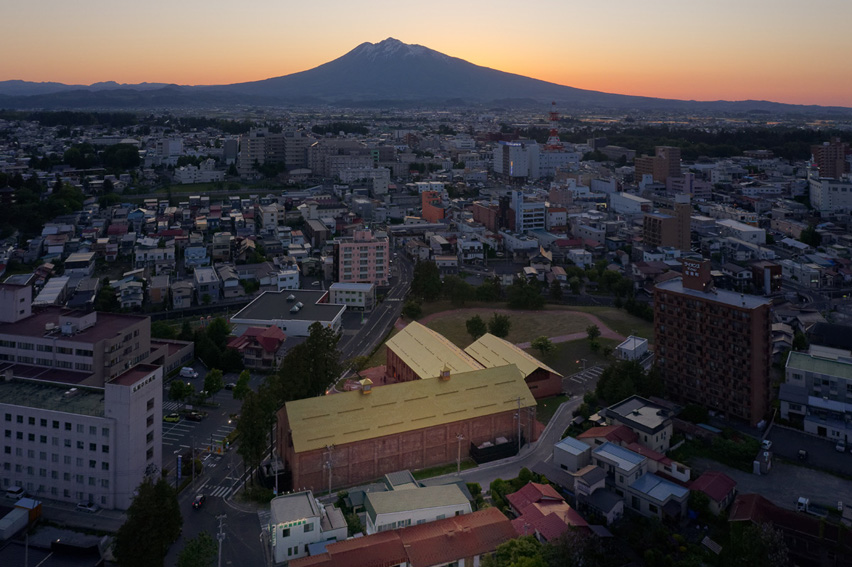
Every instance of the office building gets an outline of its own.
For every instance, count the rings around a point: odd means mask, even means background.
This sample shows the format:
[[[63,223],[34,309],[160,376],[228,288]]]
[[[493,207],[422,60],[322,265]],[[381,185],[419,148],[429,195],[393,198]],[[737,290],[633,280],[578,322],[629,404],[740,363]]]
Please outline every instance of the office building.
[[[654,324],[658,366],[670,397],[681,402],[699,404],[726,415],[755,425],[766,417],[769,406],[769,373],[771,358],[771,332],[770,301],[764,298],[714,288],[711,277],[709,261],[683,260],[683,276],[658,284],[654,290]]]
[[[657,247],[672,247],[688,253],[691,249],[691,222],[692,208],[690,204],[688,195],[677,195],[672,209],[663,209],[654,213],[646,213],[643,220],[643,240],[648,246]]]
[[[654,182],[665,183],[669,177],[681,177],[681,172],[680,167],[681,155],[680,148],[665,146],[656,146],[654,156],[644,156],[635,158],[634,162],[635,168],[635,179],[641,179],[644,174],[652,175]]]
[[[819,171],[819,177],[824,178],[840,179],[846,173],[850,172],[850,156],[852,156],[852,152],[848,143],[841,142],[839,138],[835,138],[830,141],[822,144],[812,146],[811,150],[814,162]]]

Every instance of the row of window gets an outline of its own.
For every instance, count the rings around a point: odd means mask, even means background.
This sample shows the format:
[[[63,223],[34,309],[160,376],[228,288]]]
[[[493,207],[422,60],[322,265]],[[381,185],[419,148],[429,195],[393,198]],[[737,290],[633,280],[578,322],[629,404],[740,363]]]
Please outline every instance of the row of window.
[[[79,440],[76,443],[76,448],[83,451],[86,447],[85,441]],[[96,452],[98,448],[97,443],[91,442],[88,445],[88,450],[92,452]],[[66,437],[62,442],[66,448],[72,448],[72,440]],[[47,435],[39,435],[39,443],[43,444],[47,444],[48,440]],[[23,431],[15,431],[15,438],[18,440],[24,440]],[[27,433],[27,440],[30,442],[36,442],[35,433]],[[59,437],[51,437],[51,443],[54,447],[59,445]],[[107,455],[110,451],[108,445],[101,445],[101,452]],[[6,429],[4,433],[5,438],[12,439],[12,430]]]
[[[100,479],[90,476],[87,477],[81,474],[73,474],[66,472],[62,474],[62,480],[66,482],[74,482],[81,485],[86,483],[90,486],[99,486],[102,488],[109,488],[110,484],[109,479],[102,478]],[[48,478],[48,472],[52,480],[60,480],[59,472],[54,470],[50,471],[41,467],[38,471],[38,476],[42,478]],[[23,466],[16,463],[15,468],[16,473],[26,474],[33,477],[36,471],[33,466]],[[4,463],[4,471],[11,471],[10,463]]]
[[[98,461],[93,459],[88,459],[88,469],[98,469]],[[76,457],[76,466],[83,469],[86,465],[85,459],[81,457]],[[100,470],[105,471],[109,471],[110,467],[107,461],[100,461]],[[63,457],[63,463],[68,466],[72,465],[72,457],[68,455]],[[51,453],[51,462],[59,464],[59,454]],[[35,459],[35,454],[34,450],[28,450],[27,453],[28,458]],[[47,461],[47,454],[44,452],[40,452],[39,455],[40,460]],[[16,448],[15,451],[16,456],[23,457],[23,452],[21,448]],[[4,463],[4,469],[9,470],[10,463]],[[16,472],[20,472],[21,464],[16,464]],[[8,455],[12,452],[4,450]],[[9,446],[4,449],[11,449]],[[31,469],[33,467],[27,467]],[[53,478],[57,478],[55,475]]]
[[[27,482],[24,487],[28,493],[45,494],[49,491],[44,484],[36,485],[31,482]],[[78,501],[95,502],[95,496],[91,493],[86,494],[81,491],[74,492],[74,499]],[[59,489],[55,486],[51,486],[49,490],[50,496],[59,497]],[[71,494],[70,489],[63,489],[62,494],[62,498],[71,499]],[[3,478],[3,485],[7,488],[14,483],[7,478]],[[107,497],[103,494],[100,498],[100,505],[107,505]],[[13,484],[20,484],[16,482]]]
[[[42,352],[50,353],[55,351],[59,354],[89,357],[93,357],[93,350],[58,346],[54,347],[52,344],[37,344],[20,342],[4,340],[0,340],[0,347],[13,348],[20,350],[36,350]]]
[[[91,425],[88,428],[88,434],[91,436],[96,436],[98,432],[98,427]],[[76,432],[79,434],[84,434],[86,430],[84,424],[76,424]],[[24,415],[14,415],[14,421],[19,424],[24,424]],[[45,418],[39,418],[38,423],[39,427],[48,427],[48,420]],[[52,429],[60,429],[60,421],[56,420],[50,420]],[[73,431],[73,424],[69,422],[64,422],[64,430],[69,431]],[[36,418],[32,416],[28,416],[26,422],[30,425],[36,425]],[[104,437],[109,437],[109,428],[103,427],[100,434]],[[5,422],[13,422],[13,414],[9,413],[5,413]]]

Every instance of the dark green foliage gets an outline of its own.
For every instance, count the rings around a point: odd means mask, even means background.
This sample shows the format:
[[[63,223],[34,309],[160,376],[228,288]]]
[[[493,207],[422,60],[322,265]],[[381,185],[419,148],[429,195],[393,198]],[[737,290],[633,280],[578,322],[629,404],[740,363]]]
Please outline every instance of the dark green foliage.
[[[217,543],[208,532],[202,531],[194,538],[188,540],[179,555],[177,561],[177,567],[208,567],[214,564],[217,557]]]
[[[769,523],[744,525],[739,523],[731,528],[730,545],[724,547],[720,559],[727,565],[735,567],[790,567],[792,563],[787,546],[781,531],[776,529]]]
[[[116,534],[114,553],[121,567],[153,567],[162,566],[169,547],[179,536],[183,522],[175,490],[163,477],[154,482],[147,477],[139,486],[127,514],[127,518]]]
[[[339,334],[315,321],[309,328],[309,335],[306,341],[292,348],[286,355],[278,372],[268,377],[266,382],[269,386],[277,407],[288,401],[321,395],[340,377],[343,367],[337,347]]]
[[[516,278],[512,285],[508,287],[507,292],[508,303],[510,308],[515,309],[527,309],[531,310],[540,309],[544,306],[545,299],[541,294],[541,290],[540,283],[536,280],[532,281],[528,281],[524,278]]]
[[[416,320],[422,316],[422,308],[420,303],[413,300],[408,300],[404,305],[402,311],[402,315],[407,318],[411,320]]]
[[[708,410],[706,407],[696,404],[687,404],[678,416],[679,418],[696,424],[701,423],[708,423],[709,415]]]
[[[542,335],[534,339],[531,343],[531,347],[539,350],[542,356],[546,355],[554,349],[554,345],[547,337]]]
[[[178,336],[178,340],[189,341],[194,340],[194,333],[190,324],[188,321],[184,321],[183,325],[182,323],[180,334]]]
[[[473,299],[475,294],[475,290],[473,286],[469,284],[457,276],[446,276],[443,282],[442,291],[445,298],[449,299],[454,306],[462,306],[468,301]]]
[[[501,543],[492,555],[486,555],[481,562],[482,567],[548,567],[543,555],[543,545],[532,535],[526,535]]]
[[[204,389],[209,397],[220,391],[224,386],[223,374],[221,370],[213,368],[207,372],[204,381]]]
[[[195,390],[193,384],[186,382],[178,378],[170,381],[169,394],[169,399],[175,401],[184,402],[194,394]]]
[[[800,331],[796,331],[792,344],[793,350],[800,351],[808,349],[808,340],[806,335]]]
[[[502,294],[502,287],[498,278],[494,277],[495,278],[487,278],[481,285],[476,288],[475,296],[478,301],[491,302],[500,301]]]
[[[128,144],[115,144],[105,148],[100,155],[103,165],[109,169],[124,171],[131,169],[137,168],[141,163],[138,150],[135,146]]]
[[[511,328],[511,320],[509,315],[494,313],[488,323],[488,332],[500,338],[504,338],[508,335]]]
[[[120,303],[116,295],[115,289],[106,281],[99,291],[95,299],[94,308],[97,311],[112,312],[116,312],[120,310]]]
[[[236,428],[240,441],[237,451],[248,469],[252,469],[259,465],[268,447],[267,435],[273,422],[273,413],[276,408],[270,403],[271,397],[249,390],[244,398]]]
[[[799,239],[802,242],[809,245],[809,246],[816,247],[820,246],[822,239],[821,235],[816,231],[815,225],[811,225],[801,231]]]
[[[153,321],[151,324],[151,336],[154,338],[165,339],[169,340],[177,338],[177,331],[173,326],[163,321]]]
[[[596,341],[594,340],[601,336],[601,332],[598,326],[593,324],[586,328],[587,336],[590,341]]]
[[[662,382],[655,368],[647,373],[637,361],[619,360],[605,369],[600,376],[595,392],[597,398],[607,405],[613,404],[635,394],[645,397],[662,395],[663,391]]]
[[[649,304],[640,301],[636,301],[633,297],[629,297],[624,303],[624,307],[627,312],[633,315],[649,321],[653,321],[653,310]]]
[[[411,297],[415,298],[419,298],[425,301],[433,301],[437,299],[441,296],[442,286],[439,269],[435,263],[431,261],[420,262],[419,260],[414,267],[410,293]]]
[[[475,315],[466,321],[466,329],[468,333],[475,340],[484,335],[487,331],[487,326],[484,320],[479,315]]]
[[[558,279],[553,279],[549,287],[549,291],[551,299],[558,302],[562,300],[563,294],[562,286]]]
[[[233,392],[233,398],[239,400],[243,400],[251,390],[249,383],[251,378],[248,370],[243,370],[240,374],[235,385]]]

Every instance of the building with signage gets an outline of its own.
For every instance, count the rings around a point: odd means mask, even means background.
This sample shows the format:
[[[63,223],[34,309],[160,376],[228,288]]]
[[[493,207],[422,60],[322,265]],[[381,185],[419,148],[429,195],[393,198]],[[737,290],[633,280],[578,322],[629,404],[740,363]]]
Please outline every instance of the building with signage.
[[[273,557],[276,564],[307,556],[310,545],[321,542],[343,541],[347,538],[347,526],[343,513],[331,504],[323,506],[313,495],[310,490],[277,496],[270,503],[270,522],[267,528],[269,534]]]
[[[676,401],[702,405],[733,418],[743,420],[755,425],[766,417],[769,407],[771,351],[771,302],[765,298],[718,289],[712,283],[709,261],[683,260],[683,276],[657,284],[654,290],[654,320],[657,363],[669,394]]]

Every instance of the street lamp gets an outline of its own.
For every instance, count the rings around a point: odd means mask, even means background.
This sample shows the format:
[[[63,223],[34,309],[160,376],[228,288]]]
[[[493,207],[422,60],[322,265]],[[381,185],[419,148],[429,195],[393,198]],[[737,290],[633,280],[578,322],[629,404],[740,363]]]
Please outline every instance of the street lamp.
[[[464,438],[464,436],[460,433],[459,432],[456,436],[458,444],[457,463],[457,474],[460,474],[460,462],[461,446],[461,442]]]

